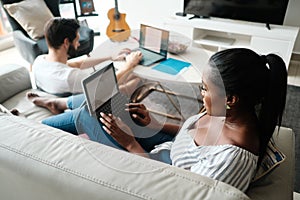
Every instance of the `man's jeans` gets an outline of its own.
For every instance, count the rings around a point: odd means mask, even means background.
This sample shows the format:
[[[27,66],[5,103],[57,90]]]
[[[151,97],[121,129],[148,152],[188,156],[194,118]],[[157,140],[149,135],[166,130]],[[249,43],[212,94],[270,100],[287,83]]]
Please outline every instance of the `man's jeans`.
[[[68,97],[67,103],[67,107],[71,110],[68,110],[63,113],[56,115],[50,117],[43,120],[42,123],[59,129],[69,132],[73,134],[77,135],[78,133],[76,129],[75,122],[75,118],[80,110],[79,109],[80,105],[85,101],[85,96],[82,94],[78,94],[80,95],[76,95]]]
[[[82,94],[80,95],[76,95],[68,98],[68,107],[70,110],[58,115],[53,116],[42,121],[42,123],[46,124],[53,127],[66,131],[76,135],[84,133],[88,135],[91,140],[113,147],[124,150],[110,135],[106,133],[102,127],[101,123],[94,117],[90,116],[86,105],[84,105],[85,96]],[[139,126],[133,122],[131,118],[128,113],[128,117],[122,120],[132,129],[132,131],[135,135],[136,139],[140,144],[147,152],[151,151],[155,145],[174,139],[172,138],[174,137],[160,131],[154,131],[146,127]]]

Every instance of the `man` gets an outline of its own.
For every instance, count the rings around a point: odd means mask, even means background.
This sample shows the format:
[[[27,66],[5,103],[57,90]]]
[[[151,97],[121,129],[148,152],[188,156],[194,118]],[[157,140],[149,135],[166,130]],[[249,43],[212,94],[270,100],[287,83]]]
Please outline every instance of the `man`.
[[[49,50],[48,54],[38,56],[34,62],[32,68],[36,84],[38,88],[46,92],[60,96],[67,96],[78,93],[82,93],[81,80],[89,75],[90,71],[85,68],[95,67],[94,66],[106,60],[121,60],[126,58],[126,62],[123,68],[127,70],[132,68],[137,65],[142,56],[141,52],[134,52],[125,58],[126,53],[130,53],[124,50],[124,51],[114,58],[110,57],[96,58],[89,58],[71,62],[68,60],[70,52],[76,51],[79,46],[79,28],[80,26],[76,19],[52,18],[45,26],[45,37]]]

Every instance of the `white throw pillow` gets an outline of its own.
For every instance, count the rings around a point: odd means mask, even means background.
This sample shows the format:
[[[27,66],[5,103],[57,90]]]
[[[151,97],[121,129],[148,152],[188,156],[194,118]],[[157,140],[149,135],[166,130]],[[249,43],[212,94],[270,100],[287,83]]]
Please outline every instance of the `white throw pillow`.
[[[49,9],[44,1],[45,0],[25,0],[20,2],[11,4],[5,4],[4,7],[10,15],[11,16],[19,23],[32,39],[38,39],[44,36],[44,26],[46,22],[52,18],[53,18],[53,15]]]

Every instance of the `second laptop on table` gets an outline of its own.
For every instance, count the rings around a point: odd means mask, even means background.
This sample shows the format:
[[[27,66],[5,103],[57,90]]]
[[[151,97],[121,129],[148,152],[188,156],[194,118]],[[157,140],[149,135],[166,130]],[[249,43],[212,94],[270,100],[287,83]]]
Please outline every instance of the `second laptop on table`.
[[[168,48],[169,36],[169,31],[150,26],[142,24],[141,23],[140,32],[139,47],[137,50],[141,51],[143,55],[143,57],[141,61],[140,62],[141,65],[147,66],[152,65],[152,64],[166,59],[167,57]]]

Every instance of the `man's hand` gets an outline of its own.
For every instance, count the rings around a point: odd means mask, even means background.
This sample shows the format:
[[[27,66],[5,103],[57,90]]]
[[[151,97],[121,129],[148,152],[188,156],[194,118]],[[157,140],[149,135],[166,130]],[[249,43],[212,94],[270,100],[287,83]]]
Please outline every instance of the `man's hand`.
[[[119,52],[117,56],[114,56],[110,59],[113,61],[123,61],[127,58],[125,57],[131,53],[131,50],[129,48],[125,48],[123,49]]]
[[[138,64],[142,58],[142,53],[139,51],[134,51],[136,52],[131,52],[130,54],[126,56],[126,61],[123,67],[118,68],[118,70],[116,74],[118,82],[120,79],[121,81],[121,77],[132,71],[134,67],[138,65]]]
[[[126,57],[126,62],[132,67],[136,66],[140,61],[142,58],[142,53],[139,51],[135,51],[133,52],[132,52],[128,55]]]

